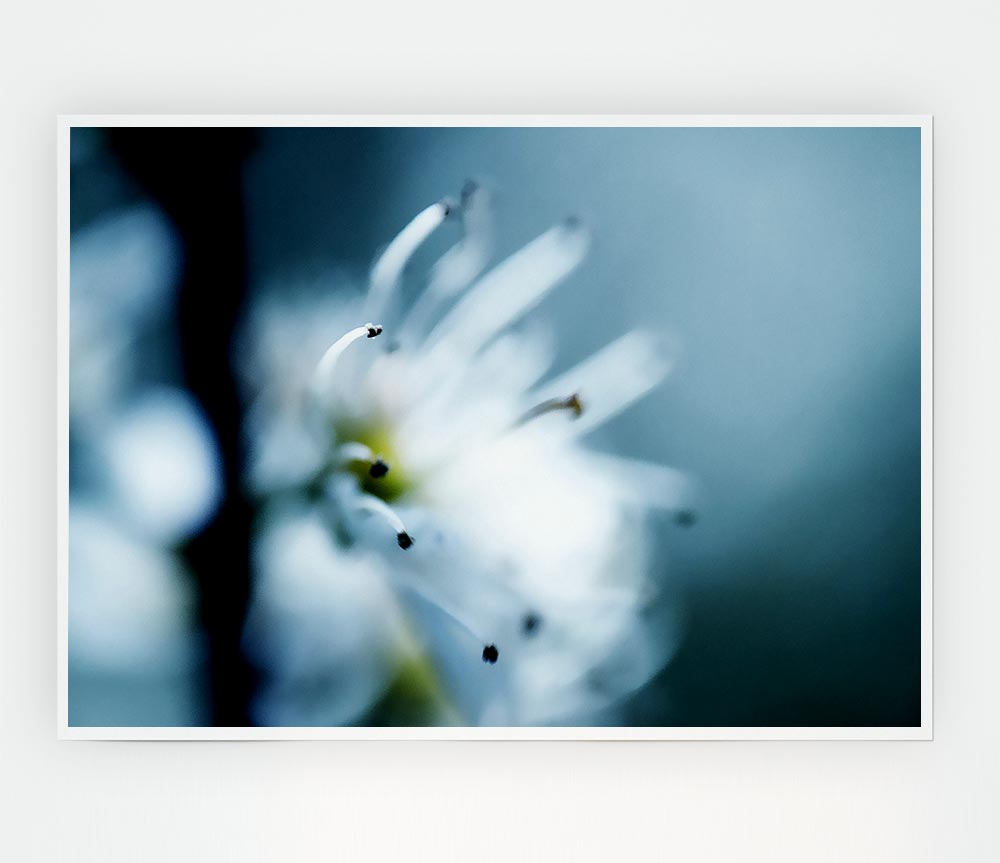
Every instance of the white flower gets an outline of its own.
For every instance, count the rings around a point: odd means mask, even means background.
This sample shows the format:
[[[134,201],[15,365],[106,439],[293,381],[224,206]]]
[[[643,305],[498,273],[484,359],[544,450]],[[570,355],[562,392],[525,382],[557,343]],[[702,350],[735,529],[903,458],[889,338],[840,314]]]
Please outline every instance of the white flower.
[[[70,464],[68,614],[71,724],[198,724],[197,693],[203,647],[195,629],[196,601],[192,577],[175,548],[196,533],[213,514],[221,496],[222,479],[217,448],[208,420],[185,390],[163,384],[149,385],[143,345],[170,337],[158,323],[165,313],[178,275],[179,245],[164,215],[147,203],[114,212],[73,234],[71,251],[70,428],[72,447]]]
[[[77,667],[85,667],[107,673],[135,675],[181,674],[193,665],[196,651],[187,622],[194,613],[194,597],[179,560],[166,550],[138,536],[96,501],[76,499],[69,512],[70,553],[69,616],[70,661]]]
[[[398,669],[418,667],[436,686],[433,720],[499,725],[609,721],[609,709],[663,666],[673,648],[674,632],[669,619],[649,619],[654,587],[646,573],[650,541],[644,522],[648,509],[677,507],[686,485],[682,475],[668,468],[593,452],[580,438],[648,393],[669,370],[654,337],[642,332],[629,332],[571,370],[545,382],[553,352],[550,332],[521,325],[526,315],[582,261],[589,243],[588,233],[573,219],[557,225],[483,275],[492,248],[485,192],[470,185],[460,204],[434,203],[407,225],[376,261],[365,298],[344,298],[303,313],[266,304],[250,327],[246,376],[259,387],[248,421],[252,488],[260,495],[307,486],[316,504],[263,520],[258,582],[249,639],[273,681],[261,703],[295,703],[293,679],[317,681],[352,657],[383,657],[379,672],[364,673],[374,700],[400,683]],[[405,315],[401,312],[400,285],[407,262],[428,237],[455,213],[464,221],[464,238],[431,269],[428,286]],[[353,317],[355,322],[315,363],[316,332]],[[316,719],[304,709],[266,712],[266,720]],[[327,712],[341,721],[360,719],[366,706],[356,698],[350,710]],[[286,540],[292,529],[308,533],[308,555]],[[315,642],[311,651],[294,647],[297,630]],[[272,553],[282,531],[289,554]],[[377,631],[377,650],[367,639]]]
[[[102,434],[100,426],[114,410],[136,390],[139,368],[134,358],[145,340],[157,336],[158,323],[165,314],[179,273],[180,245],[165,217],[151,204],[139,204],[118,210],[74,233],[71,239],[70,343],[69,396],[75,434]]]
[[[114,489],[121,520],[132,524],[144,535],[163,546],[171,546],[196,534],[215,512],[222,497],[222,472],[211,428],[195,402],[184,390],[159,385],[148,388],[122,408],[108,427],[98,446],[104,465],[102,472],[109,487]]]

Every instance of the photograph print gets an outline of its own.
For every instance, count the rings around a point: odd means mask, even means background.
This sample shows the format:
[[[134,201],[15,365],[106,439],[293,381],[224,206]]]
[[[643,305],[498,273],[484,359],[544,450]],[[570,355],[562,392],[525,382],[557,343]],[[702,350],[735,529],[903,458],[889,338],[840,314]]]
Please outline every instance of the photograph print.
[[[62,737],[340,737],[927,738],[930,733],[930,121],[926,118],[588,118],[123,118],[63,118],[60,129],[61,299],[60,725]]]

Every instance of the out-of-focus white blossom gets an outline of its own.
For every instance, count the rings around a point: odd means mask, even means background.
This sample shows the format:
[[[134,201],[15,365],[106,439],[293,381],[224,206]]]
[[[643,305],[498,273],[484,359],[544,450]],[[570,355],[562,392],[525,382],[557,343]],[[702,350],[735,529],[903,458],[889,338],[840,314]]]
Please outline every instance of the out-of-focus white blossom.
[[[648,393],[669,371],[661,344],[649,333],[630,331],[576,367],[548,381],[554,333],[524,318],[583,261],[589,234],[575,219],[559,224],[486,272],[492,245],[484,190],[470,185],[459,205],[441,201],[425,209],[391,242],[374,265],[366,297],[339,292],[316,304],[261,304],[247,327],[245,373],[254,393],[247,427],[251,461],[249,485],[261,497],[291,493],[299,515],[263,517],[253,621],[270,620],[271,627],[252,626],[249,633],[269,680],[260,702],[261,720],[275,724],[313,723],[308,694],[326,693],[328,718],[357,720],[401,686],[400,669],[415,668],[434,685],[431,720],[479,724],[583,724],[607,720],[614,705],[663,666],[675,644],[670,619],[650,617],[656,587],[648,577],[649,535],[644,522],[651,508],[676,509],[686,491],[684,477],[672,469],[594,452],[580,438]],[[464,238],[431,269],[427,287],[405,314],[399,288],[410,256],[446,221],[457,216],[464,221]],[[350,667],[360,678],[344,693]]]
[[[70,578],[69,585],[69,634],[73,662],[117,674],[174,672],[191,667],[195,653],[190,631],[195,608],[192,586],[175,555],[129,531],[120,519],[110,516],[106,508],[86,500],[75,502],[70,511],[69,524]]]
[[[169,370],[147,368],[147,356],[168,354],[175,335],[163,324],[179,272],[179,246],[165,217],[153,205],[143,204],[117,211],[74,234],[71,241],[70,326],[70,468],[68,597],[70,689],[87,693],[71,699],[71,722],[198,724],[195,681],[202,648],[197,632],[193,576],[186,570],[175,548],[198,531],[217,507],[221,494],[221,471],[216,444],[206,417],[185,390],[152,381]],[[149,351],[151,341],[168,350]],[[119,684],[105,688],[111,678]]]
[[[100,449],[106,468],[104,474],[114,486],[123,519],[130,522],[145,535],[163,544],[172,544],[194,534],[216,510],[222,495],[221,470],[210,428],[202,413],[190,397],[178,389],[158,387],[149,389],[128,403],[110,424],[100,443]]]
[[[70,368],[69,395],[75,433],[86,433],[124,400],[136,385],[140,370],[139,356],[149,356],[143,340],[158,335],[180,270],[180,244],[166,218],[149,203],[122,209],[74,233],[71,240],[70,339]]]
[[[336,726],[355,722],[388,686],[395,662],[408,653],[401,610],[387,580],[387,565],[381,556],[358,547],[346,548],[331,542],[328,530],[316,509],[294,502],[272,512],[254,547],[254,565],[261,578],[255,589],[269,601],[254,604],[247,625],[250,649],[266,644],[269,652],[253,656],[264,666],[281,669],[265,689],[258,709],[272,724]]]

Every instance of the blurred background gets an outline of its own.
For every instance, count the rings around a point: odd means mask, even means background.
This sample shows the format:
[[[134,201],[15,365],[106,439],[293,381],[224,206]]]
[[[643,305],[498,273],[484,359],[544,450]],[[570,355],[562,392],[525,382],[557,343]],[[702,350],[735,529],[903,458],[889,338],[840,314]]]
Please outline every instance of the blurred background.
[[[69,695],[70,725],[244,725],[256,721],[252,706],[263,672],[243,637],[253,584],[254,503],[243,491],[243,403],[234,358],[248,306],[336,270],[362,285],[374,254],[417,211],[475,178],[495,189],[496,258],[502,258],[568,214],[582,218],[596,239],[585,264],[537,311],[559,331],[556,369],[566,368],[637,324],[665,333],[678,348],[678,362],[664,386],[592,435],[595,448],[676,466],[695,478],[701,492],[690,524],[659,521],[655,576],[676,612],[680,635],[671,661],[623,705],[621,721],[631,725],[915,725],[920,723],[920,132],[906,128],[656,129],[75,129],[71,139],[71,265]],[[419,253],[412,269],[423,270],[448,246],[445,237]],[[357,722],[393,721],[392,713],[374,709]]]

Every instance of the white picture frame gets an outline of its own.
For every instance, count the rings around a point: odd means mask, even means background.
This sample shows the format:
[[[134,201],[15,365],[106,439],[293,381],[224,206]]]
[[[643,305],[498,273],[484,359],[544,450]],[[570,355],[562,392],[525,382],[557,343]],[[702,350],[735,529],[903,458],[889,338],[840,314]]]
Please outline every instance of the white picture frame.
[[[929,115],[888,115],[527,115],[67,115],[58,117],[58,338],[57,533],[57,736],[65,740],[683,740],[933,740],[933,149],[933,121]],[[403,127],[407,126],[714,127],[917,127],[921,135],[921,626],[921,724],[915,727],[417,727],[391,728],[361,727],[322,728],[264,727],[78,727],[69,725],[68,684],[68,578],[69,436],[68,391],[69,366],[70,134],[75,127],[178,127]]]

